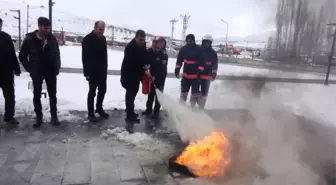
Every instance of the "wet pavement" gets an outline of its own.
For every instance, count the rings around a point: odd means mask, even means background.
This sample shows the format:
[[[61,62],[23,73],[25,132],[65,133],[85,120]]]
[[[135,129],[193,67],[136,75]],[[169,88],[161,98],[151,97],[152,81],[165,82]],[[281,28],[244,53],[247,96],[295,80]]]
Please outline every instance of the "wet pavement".
[[[174,185],[185,184],[183,178],[170,174],[167,165],[168,159],[149,151],[136,150],[122,142],[111,139],[106,140],[100,137],[102,130],[121,126],[125,127],[124,111],[118,110],[109,111],[111,117],[107,120],[102,120],[96,124],[90,124],[85,121],[86,112],[72,112],[73,114],[83,117],[83,121],[73,122],[69,123],[63,122],[61,126],[57,127],[52,126],[46,122],[40,129],[33,129],[34,118],[28,117],[20,117],[21,124],[18,128],[3,124],[0,125],[0,185],[7,185],[127,185]],[[308,153],[314,153],[315,160],[319,160],[320,152],[331,153],[336,149],[335,138],[336,136],[334,130],[329,127],[325,127],[301,117],[297,117],[302,126],[302,130],[306,132],[305,139],[311,140],[313,146]],[[181,148],[185,146],[179,139],[177,134],[168,129],[169,122],[165,113],[155,128],[148,125],[142,116],[141,123],[135,126],[135,132],[142,132],[150,134],[174,145],[177,153]],[[208,113],[216,120],[223,122],[234,122],[238,124],[243,124],[252,119],[246,110],[213,110]],[[335,161],[327,161],[327,167],[320,169],[330,184],[335,184]],[[308,155],[306,161],[312,161],[308,159],[313,155]],[[313,168],[318,165],[312,163]],[[329,147],[325,148],[327,142]]]

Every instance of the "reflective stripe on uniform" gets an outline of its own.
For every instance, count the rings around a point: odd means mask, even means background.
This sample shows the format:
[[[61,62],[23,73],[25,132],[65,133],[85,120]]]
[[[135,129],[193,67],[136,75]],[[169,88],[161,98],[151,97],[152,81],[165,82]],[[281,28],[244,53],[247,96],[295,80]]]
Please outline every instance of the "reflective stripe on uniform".
[[[181,68],[181,65],[176,65],[175,69],[176,68]]]
[[[203,66],[199,66],[198,69],[199,70],[203,71],[204,69],[204,67]]]
[[[197,64],[197,61],[193,61],[187,60],[185,58],[184,62],[185,64],[189,64],[189,65],[193,64]]]
[[[206,75],[200,75],[200,79],[203,80],[211,80],[212,78],[212,76]]]
[[[196,74],[190,74],[184,73],[181,75],[185,78],[190,79],[197,79],[198,78]]]
[[[206,61],[205,64],[208,65],[212,65],[212,62],[210,61]]]
[[[212,70],[212,73],[217,73],[217,70]]]

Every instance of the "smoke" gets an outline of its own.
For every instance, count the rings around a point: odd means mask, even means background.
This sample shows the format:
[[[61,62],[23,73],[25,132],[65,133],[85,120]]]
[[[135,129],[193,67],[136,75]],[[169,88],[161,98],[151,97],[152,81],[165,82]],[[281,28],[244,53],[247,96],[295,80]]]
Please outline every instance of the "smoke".
[[[238,94],[247,101],[246,108],[250,114],[246,124],[241,124],[226,122],[215,122],[205,113],[191,109],[183,105],[176,103],[169,97],[157,92],[159,100],[168,112],[178,131],[183,141],[188,142],[203,138],[208,135],[213,131],[223,131],[230,141],[233,148],[231,153],[232,161],[225,176],[215,180],[216,184],[238,185],[242,184],[265,185],[312,185],[321,184],[322,178],[320,172],[312,169],[312,162],[321,163],[314,166],[322,166],[321,158],[318,159],[311,156],[303,160],[302,153],[306,151],[308,153],[314,151],[304,132],[300,126],[297,117],[290,113],[285,113],[286,108],[282,104],[277,97],[267,90],[267,85],[266,81],[238,81],[224,81],[225,86],[231,88],[231,92]]]

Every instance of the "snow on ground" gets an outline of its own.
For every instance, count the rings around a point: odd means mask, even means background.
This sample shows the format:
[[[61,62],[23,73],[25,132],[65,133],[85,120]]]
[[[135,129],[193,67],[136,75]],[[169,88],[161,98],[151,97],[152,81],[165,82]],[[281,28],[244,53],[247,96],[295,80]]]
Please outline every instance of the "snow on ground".
[[[314,120],[316,120],[336,126],[335,118],[336,106],[336,99],[335,94],[336,90],[336,86],[325,86],[321,84],[301,84],[279,83],[266,83],[267,92],[276,100],[281,100],[286,107],[287,110]],[[86,110],[86,101],[88,89],[88,84],[82,74],[69,74],[61,73],[58,77],[58,105],[60,120],[72,122],[83,118],[80,118],[70,114],[69,110]],[[210,91],[207,103],[207,108],[235,109],[244,108],[248,102],[232,89],[232,85],[247,83],[243,81],[217,81],[212,82],[210,87]],[[120,127],[115,130],[107,130],[102,136],[112,136],[137,148],[164,153],[168,147],[163,143],[158,144],[158,141],[145,134],[139,133],[130,135],[125,132]],[[16,116],[25,115],[34,115],[32,99],[33,95],[32,91],[28,89],[28,85],[30,78],[27,73],[23,73],[20,77],[16,77]],[[323,76],[318,76],[306,74],[284,73],[262,69],[225,65],[220,65],[220,74],[235,75],[239,76],[243,75],[254,76],[278,76],[308,78],[323,78]],[[105,109],[121,108],[125,108],[125,104],[124,100],[125,90],[120,86],[120,76],[108,76],[107,87],[107,92],[104,104]],[[72,46],[62,47],[62,62],[63,66],[74,67],[81,67],[80,51],[80,47]],[[171,78],[167,79],[164,93],[171,96],[174,100],[178,101],[180,93],[180,82],[178,79]],[[109,50],[109,67],[113,69],[120,69],[123,53],[115,51]],[[144,109],[147,97],[141,93],[141,87],[135,102],[136,109]],[[50,118],[49,113],[49,104],[48,99],[42,98],[43,110],[46,119]],[[171,58],[169,66],[170,73],[174,68],[175,60]],[[4,105],[4,101],[2,95],[0,98],[0,109],[3,113]],[[153,149],[152,146],[159,146]]]
[[[276,77],[297,78],[324,78],[324,75],[314,75],[299,73],[287,72],[283,72],[276,70],[260,69],[245,67],[235,66],[231,65],[219,64],[218,69],[218,74],[223,75],[236,75],[241,76],[239,75],[256,76],[265,75],[271,77]],[[81,46],[61,46],[62,67],[67,67],[82,68],[81,50]],[[122,51],[112,50],[108,50],[108,68],[111,70],[120,70],[124,54]],[[168,65],[168,72],[174,73],[175,68],[176,58],[169,58]],[[336,79],[336,76],[331,77]]]
[[[280,99],[293,110],[296,114],[300,114],[312,119],[316,119],[336,125],[335,121],[336,103],[336,97],[333,95],[336,91],[336,85],[325,86],[321,84],[301,84],[279,83],[268,83],[266,87],[269,93],[274,95],[276,99]],[[86,101],[88,89],[88,83],[81,74],[67,74],[61,73],[58,78],[58,107],[61,112],[61,119],[65,120],[78,119],[68,114],[67,110],[86,110]],[[218,81],[213,82],[210,87],[210,91],[207,103],[207,108],[244,108],[246,104],[245,100],[232,90],[232,81]],[[27,87],[30,80],[28,73],[23,73],[21,76],[16,78],[16,97],[17,103],[16,107],[18,115],[26,114],[33,115],[33,104],[32,100],[33,94]],[[121,86],[119,80],[120,76],[108,76],[107,89],[104,105],[105,109],[121,108],[125,108],[124,95],[125,91]],[[167,78],[164,93],[171,96],[174,100],[178,101],[180,92],[180,83],[178,79]],[[141,87],[135,102],[135,109],[145,109],[145,105],[147,97],[141,93]],[[48,110],[48,99],[42,99],[45,115],[49,117]],[[4,106],[4,101],[2,97],[0,99],[0,109],[3,110]],[[236,83],[246,83],[243,81],[233,82]],[[251,73],[253,74],[253,68]],[[236,74],[240,72],[236,71]]]
[[[154,139],[151,136],[144,133],[137,132],[133,134],[129,134],[129,132],[124,128],[119,127],[112,129],[108,129],[104,131],[102,131],[101,137],[107,139],[111,136],[116,139],[132,146],[134,146],[134,149],[139,150],[143,150],[151,152],[159,153],[162,156],[170,156],[171,152],[173,152],[172,146],[162,141]]]

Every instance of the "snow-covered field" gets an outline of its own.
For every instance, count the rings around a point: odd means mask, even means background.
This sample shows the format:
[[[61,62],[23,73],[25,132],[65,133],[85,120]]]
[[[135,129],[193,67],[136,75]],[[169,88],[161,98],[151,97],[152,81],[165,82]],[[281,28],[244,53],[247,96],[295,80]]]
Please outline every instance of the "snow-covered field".
[[[267,83],[265,86],[265,91],[264,95],[278,101],[280,100],[285,106],[286,111],[291,111],[298,115],[302,115],[308,118],[336,126],[335,118],[336,106],[336,86],[325,86],[321,84],[301,84],[279,83]],[[61,120],[74,121],[82,119],[69,113],[70,110],[86,110],[86,100],[88,89],[88,85],[82,74],[67,74],[61,73],[58,77],[58,105]],[[207,108],[234,109],[245,108],[249,100],[244,99],[236,90],[238,85],[242,85],[243,89],[245,81],[220,81],[216,80],[211,85],[207,104]],[[17,116],[23,115],[34,115],[32,98],[33,94],[28,88],[28,83],[30,80],[28,73],[23,73],[20,77],[16,77],[16,112]],[[253,68],[225,65],[221,64],[219,67],[219,74],[234,75],[246,75],[253,76],[257,75],[289,77],[312,78],[324,78],[324,76],[318,76],[306,74],[286,73],[276,71],[262,70]],[[120,76],[108,76],[107,88],[107,92],[104,104],[105,109],[121,108],[125,108],[124,95],[125,91],[121,86],[119,80]],[[80,47],[72,46],[61,47],[62,57],[62,67],[82,67]],[[178,79],[171,78],[167,79],[164,93],[178,101],[180,92],[180,83]],[[109,69],[120,69],[123,52],[109,50]],[[139,92],[135,103],[136,109],[144,109],[147,97]],[[129,140],[132,137],[120,131],[120,140],[137,145],[134,141],[138,139],[135,135],[131,143]],[[44,114],[47,120],[49,115],[48,106],[48,99],[43,99]],[[175,64],[175,59],[169,59],[169,72],[173,72]],[[1,95],[0,102],[0,109],[3,113],[4,105],[4,101]],[[149,138],[144,136],[140,137]]]
[[[228,65],[223,64],[219,64],[218,69],[218,74],[221,75],[239,75],[237,76],[244,75],[252,76],[261,75],[266,75],[270,77],[280,77],[295,78],[293,77],[300,78],[314,78],[312,79],[320,78],[324,78],[324,75],[313,75],[298,73],[288,72],[276,71],[278,70],[257,69],[253,68]],[[62,63],[62,67],[67,67],[82,68],[81,50],[81,46],[63,46],[59,49],[61,50]],[[122,51],[112,50],[108,50],[108,69],[113,70],[120,70],[124,54]],[[168,72],[173,73],[175,68],[176,58],[169,58],[168,65]]]

